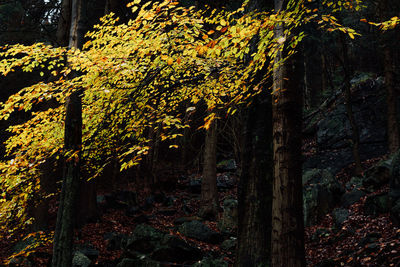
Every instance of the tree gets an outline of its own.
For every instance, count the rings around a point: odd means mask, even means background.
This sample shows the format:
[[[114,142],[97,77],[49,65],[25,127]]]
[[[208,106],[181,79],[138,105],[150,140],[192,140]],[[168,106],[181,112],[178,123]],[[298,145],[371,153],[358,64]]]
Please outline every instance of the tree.
[[[302,89],[301,85],[302,77],[301,67],[302,63],[300,51],[295,56],[291,57],[289,62],[282,62],[283,53],[288,53],[284,50],[279,52],[275,62],[275,67],[273,77],[273,134],[274,168],[272,214],[272,231],[271,260],[272,266],[305,266],[304,237],[303,204],[302,185],[302,157],[301,148],[302,116]],[[278,24],[275,28],[274,33],[277,40],[285,37],[284,32],[284,25]],[[285,0],[277,0],[275,3],[275,11],[279,12],[284,9]]]
[[[253,100],[246,117],[245,134],[242,162],[242,173],[239,181],[238,194],[239,206],[238,215],[239,219],[238,230],[238,243],[235,266],[267,266],[270,260],[271,225],[272,183],[272,171],[273,167],[272,154],[272,117],[271,98],[269,92],[265,91],[258,96]]]
[[[200,216],[207,218],[216,218],[218,211],[219,205],[218,200],[216,164],[217,142],[217,120],[213,120],[206,129],[206,134],[204,146],[204,156],[203,173],[201,189],[201,201]]]
[[[71,266],[72,260],[74,229],[74,217],[79,189],[81,168],[82,138],[82,111],[81,90],[77,90],[69,96],[66,102],[65,133],[64,131],[64,149],[73,155],[66,159],[64,175],[63,176],[63,183],[61,191],[55,232],[54,236],[52,266],[54,267]],[[83,44],[83,38],[85,31],[85,25],[84,21],[87,2],[86,0],[72,0],[70,7],[70,21],[69,48],[80,48]],[[61,19],[65,19],[63,16]]]

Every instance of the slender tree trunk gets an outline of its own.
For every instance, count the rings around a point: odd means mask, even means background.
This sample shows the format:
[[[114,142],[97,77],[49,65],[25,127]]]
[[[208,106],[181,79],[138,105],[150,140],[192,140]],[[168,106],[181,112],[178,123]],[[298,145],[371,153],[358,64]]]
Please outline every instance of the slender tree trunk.
[[[302,191],[302,172],[301,135],[302,129],[301,125],[302,119],[302,88],[301,84],[302,78],[301,72],[302,64],[301,55],[298,51],[289,61],[282,64],[274,69],[273,78],[273,86],[274,90],[273,101],[273,133],[274,169],[273,192],[272,217],[271,260],[272,266],[279,267],[285,266],[286,267],[305,266],[303,206]],[[283,36],[284,30],[282,25],[276,25],[275,30],[275,38],[279,38]],[[280,11],[283,5],[283,0],[275,0],[275,10]],[[283,55],[279,54],[276,63],[277,63]]]
[[[242,167],[242,172],[239,183],[238,194],[239,204],[238,217],[239,221],[238,228],[238,245],[235,266],[239,267],[256,266],[268,266],[270,260],[271,220],[272,188],[272,115],[271,98],[269,92],[264,92],[263,94],[254,99],[246,118],[245,133],[245,139],[243,148]]]
[[[342,48],[343,58],[344,80],[345,101],[346,113],[351,127],[352,137],[352,142],[351,146],[352,146],[353,157],[355,162],[355,175],[360,176],[362,175],[362,169],[360,156],[359,149],[360,144],[359,129],[357,124],[355,120],[354,114],[352,108],[351,85],[350,81],[351,79],[350,62],[348,56],[348,47],[345,38],[342,34],[341,37]]]
[[[216,157],[217,135],[217,122],[218,121],[214,120],[207,131],[205,141],[204,156],[203,173],[201,191],[201,206],[199,214],[201,217],[208,218],[215,218],[218,213],[218,197],[217,186],[216,163]]]
[[[72,93],[66,102],[66,112],[64,138],[64,150],[75,154],[73,156],[66,159],[65,168],[58,212],[54,239],[52,265],[54,267],[68,267],[72,265],[73,238],[74,220],[77,200],[78,196],[80,179],[80,167],[82,143],[82,118],[81,89]],[[71,18],[69,38],[69,47],[79,48],[83,44],[84,25],[83,24],[86,0],[73,0],[71,7]]]
[[[383,51],[384,53],[384,66],[385,84],[387,95],[387,121],[388,143],[388,147],[391,154],[395,152],[399,149],[400,145],[400,139],[399,128],[397,118],[397,97],[398,99],[397,93],[395,89],[394,77],[393,58],[393,54],[389,46],[385,46]]]

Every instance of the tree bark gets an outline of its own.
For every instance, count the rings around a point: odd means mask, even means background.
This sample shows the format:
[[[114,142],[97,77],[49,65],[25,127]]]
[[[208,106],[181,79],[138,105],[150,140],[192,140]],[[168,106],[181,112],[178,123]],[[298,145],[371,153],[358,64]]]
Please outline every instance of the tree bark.
[[[243,148],[242,167],[242,172],[239,183],[238,192],[239,207],[238,212],[238,243],[235,266],[239,267],[254,266],[268,266],[270,261],[271,220],[272,188],[272,110],[270,92],[265,92],[254,99],[246,118],[245,134],[245,139]]]
[[[348,57],[348,49],[347,44],[345,38],[342,33],[341,39],[343,58],[344,82],[345,97],[345,101],[346,113],[351,127],[352,137],[352,144],[351,144],[353,156],[355,164],[355,175],[361,176],[363,171],[362,169],[360,156],[359,149],[360,144],[359,129],[357,124],[355,120],[354,114],[352,108],[351,85],[350,80],[351,80],[350,61]]]
[[[77,90],[70,95],[66,102],[66,112],[64,136],[64,150],[74,154],[66,159],[59,205],[54,239],[52,265],[54,267],[68,267],[72,265],[72,259],[74,228],[74,218],[79,189],[80,177],[80,167],[82,143],[82,115],[81,90]],[[71,6],[71,18],[69,38],[69,47],[80,48],[83,42],[84,26],[84,16],[86,0],[73,0]]]
[[[218,213],[218,198],[217,185],[216,162],[216,157],[217,135],[217,122],[218,121],[214,120],[207,131],[205,141],[204,156],[203,173],[201,191],[201,206],[199,214],[201,217],[208,218],[215,218]]]
[[[68,46],[69,42],[69,38],[71,19],[71,4],[72,4],[71,0],[63,0],[61,6],[61,10],[60,17],[58,23],[56,37],[58,47],[59,46]]]
[[[395,89],[394,77],[393,58],[393,54],[390,48],[386,45],[383,50],[384,54],[384,68],[385,84],[387,96],[387,121],[388,143],[389,153],[392,154],[399,150],[400,146],[400,140],[399,128],[397,118],[397,101],[398,97],[397,93]]]
[[[271,266],[281,267],[306,266],[304,247],[304,231],[303,210],[302,187],[302,172],[301,135],[302,129],[301,125],[302,121],[302,89],[301,85],[302,77],[301,73],[302,61],[300,56],[300,52],[298,52],[286,62],[275,68],[273,74],[273,87],[274,91],[273,100],[273,149],[274,155],[273,159],[274,167],[273,194],[272,214],[271,261]],[[275,39],[284,36],[284,30],[282,25],[276,25],[275,30]],[[275,10],[278,11],[282,9],[284,0],[275,0]],[[282,57],[281,52],[276,59],[276,64]]]

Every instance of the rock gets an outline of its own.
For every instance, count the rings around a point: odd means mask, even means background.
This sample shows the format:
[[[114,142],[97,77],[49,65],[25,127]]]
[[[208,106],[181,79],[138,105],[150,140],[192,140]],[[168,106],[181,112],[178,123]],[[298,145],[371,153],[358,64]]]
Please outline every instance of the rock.
[[[185,203],[182,207],[182,211],[187,215],[191,214],[193,213],[193,209],[186,204]]]
[[[107,233],[104,235],[104,239],[106,242],[107,246],[107,250],[111,251],[116,250],[118,250],[124,248],[126,245],[127,240],[127,236],[124,235],[119,233]]]
[[[151,254],[151,258],[158,261],[165,262],[183,263],[189,261],[196,261],[201,259],[203,255],[200,249],[195,248],[191,246],[185,241],[175,236],[171,235],[165,235],[161,242],[161,246],[158,248]]]
[[[356,189],[353,190],[344,194],[341,198],[341,203],[342,207],[348,208],[349,207],[360,200],[360,199],[366,195],[366,193],[360,190]]]
[[[135,192],[131,191],[118,191],[112,194],[106,194],[104,195],[106,208],[111,208],[118,209],[127,208],[131,206],[135,206],[138,205],[137,196]]]
[[[231,252],[235,251],[237,243],[237,238],[233,237],[230,238],[222,242],[220,247],[222,247],[220,248],[226,251],[231,251]]]
[[[192,265],[192,267],[228,267],[229,265],[228,263],[221,259],[218,259],[206,258]]]
[[[14,258],[9,261],[7,266],[10,267],[32,267],[33,265],[29,260],[28,258],[19,256],[21,257],[18,257]]]
[[[126,208],[125,213],[127,216],[131,217],[137,215],[141,213],[140,207],[138,206],[130,206]]]
[[[190,178],[189,183],[189,188],[192,193],[196,194],[200,194],[201,192],[201,179],[198,179]]]
[[[236,231],[238,226],[238,201],[234,199],[225,199],[223,203],[223,212],[221,220],[218,222],[218,226],[219,230],[223,233],[232,233]]]
[[[233,159],[226,159],[228,160],[224,160],[217,163],[217,171],[222,172],[235,172],[237,169],[237,165],[235,160]]]
[[[365,172],[363,182],[362,181],[363,186],[371,192],[372,192],[378,189],[389,182],[391,178],[391,174],[390,165],[385,164],[385,162],[382,162],[370,168]]]
[[[153,208],[155,201],[155,199],[153,195],[151,195],[147,197],[146,196],[144,204],[140,207],[144,210],[149,210]]]
[[[217,187],[218,191],[224,191],[233,188],[235,185],[235,180],[232,176],[227,173],[223,173],[225,174],[218,175],[217,178]]]
[[[338,208],[334,210],[333,213],[332,213],[335,224],[335,225],[337,228],[341,228],[342,224],[347,220],[349,215],[349,211],[346,209]]]
[[[75,267],[87,267],[91,264],[91,260],[89,258],[79,251],[76,251],[74,254],[72,262],[72,266]]]
[[[153,261],[149,259],[144,258],[142,259],[135,259],[125,258],[119,263],[118,263],[117,267],[161,267],[161,264],[155,261]]]
[[[366,214],[376,216],[380,214],[386,213],[390,211],[390,202],[389,197],[387,193],[381,193],[381,194],[369,196],[366,200],[364,206],[364,210]]]
[[[168,198],[167,196],[164,202],[163,201],[164,206],[168,207],[172,207],[173,206],[175,201],[176,201],[176,198],[172,196],[168,196]]]
[[[98,205],[101,205],[106,203],[106,199],[104,195],[97,195],[96,197],[96,201]]]
[[[87,257],[92,261],[94,261],[98,258],[99,254],[99,251],[96,249],[90,244],[86,244],[84,245],[79,245],[74,249],[78,252],[79,252]]]
[[[315,169],[307,171],[303,174],[303,200],[304,222],[306,226],[309,226],[318,223],[336,204],[341,195],[344,190],[342,187],[329,171],[325,170]]]
[[[352,177],[349,182],[347,182],[345,186],[347,191],[348,190],[351,191],[353,189],[359,189],[361,188],[363,183],[363,179],[360,177]]]
[[[331,168],[331,172],[335,174],[343,168],[354,162],[350,146],[351,138],[351,128],[349,124],[346,112],[344,95],[342,93],[329,100],[326,104],[322,106],[319,112],[307,119],[313,126],[308,129],[313,128],[316,132],[310,132],[309,135],[315,135],[317,140],[317,152],[310,157],[306,158],[303,166],[305,169],[314,168],[318,168],[322,169]],[[356,122],[359,128],[360,138],[360,155],[362,161],[369,158],[378,157],[387,153],[386,130],[386,101],[385,92],[382,88],[382,82],[377,79],[369,79],[353,85],[352,107]]]
[[[368,244],[365,248],[365,251],[369,254],[375,252],[379,250],[379,244],[375,243],[370,243],[372,244]]]
[[[398,225],[400,225],[400,199],[398,199],[394,204],[391,209],[390,212],[391,219]]]
[[[189,222],[186,222],[181,225],[178,227],[179,231],[179,232],[188,237],[196,239],[202,241],[215,244],[221,242],[222,237],[220,233],[218,233],[211,229],[200,221],[193,221]]]
[[[358,246],[363,247],[364,247],[368,244],[372,243],[376,241],[383,236],[379,233],[377,232],[373,232],[371,233],[366,234],[366,236],[362,238],[358,244]]]
[[[148,225],[144,224],[138,224],[134,230],[132,235],[127,239],[126,248],[129,250],[134,250],[143,253],[150,253],[158,246],[164,235],[163,233]]]

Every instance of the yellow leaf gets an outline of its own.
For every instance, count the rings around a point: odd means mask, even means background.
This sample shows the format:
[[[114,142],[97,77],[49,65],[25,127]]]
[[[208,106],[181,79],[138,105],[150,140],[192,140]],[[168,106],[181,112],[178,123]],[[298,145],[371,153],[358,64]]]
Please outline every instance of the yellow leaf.
[[[171,58],[168,58],[167,63],[168,65],[172,65],[173,63],[173,58],[169,57]]]

